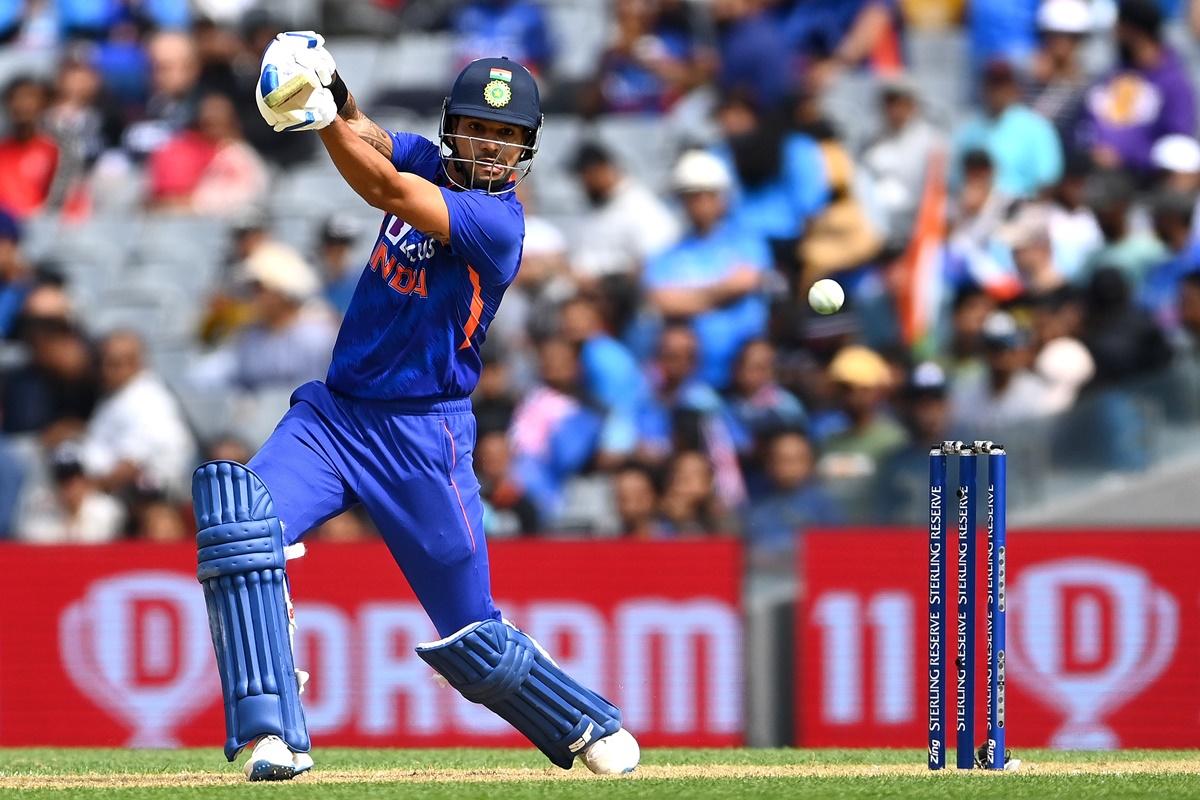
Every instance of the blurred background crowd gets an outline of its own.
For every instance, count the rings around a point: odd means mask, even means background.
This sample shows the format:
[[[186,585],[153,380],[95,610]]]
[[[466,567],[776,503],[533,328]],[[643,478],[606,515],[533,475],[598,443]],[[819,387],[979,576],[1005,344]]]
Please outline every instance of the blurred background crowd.
[[[532,68],[542,85],[547,121],[533,175],[520,189],[528,213],[523,265],[489,332],[478,392],[476,455],[489,536],[568,535],[661,538],[737,532],[769,559],[808,526],[913,522],[923,518],[929,444],[946,439],[993,439],[1009,445],[1016,518],[1115,477],[1148,474],[1200,443],[1200,165],[1195,88],[1200,3],[1184,0],[380,0],[0,0],[0,78],[4,116],[0,174],[0,535],[31,542],[101,542],[130,537],[169,541],[192,535],[187,474],[201,458],[247,459],[281,415],[295,386],[324,375],[337,329],[381,220],[342,184],[313,134],[273,134],[251,101],[263,47],[280,29],[319,29],[361,107],[385,127],[433,134],[443,95],[463,63],[503,53]],[[847,288],[847,308],[821,318],[804,301],[810,284],[826,276]],[[314,534],[343,540],[370,535],[370,520],[352,510]]]

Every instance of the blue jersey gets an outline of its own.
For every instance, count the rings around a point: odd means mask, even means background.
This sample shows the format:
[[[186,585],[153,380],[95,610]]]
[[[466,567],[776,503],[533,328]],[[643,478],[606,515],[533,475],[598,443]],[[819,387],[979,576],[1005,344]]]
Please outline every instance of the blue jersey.
[[[415,134],[391,133],[396,170],[415,174],[440,185],[449,212],[450,238],[445,245],[391,214],[384,218],[378,238],[356,288],[337,339],[326,383],[337,392],[359,398],[385,400],[466,397],[475,389],[481,368],[480,348],[505,290],[515,278],[520,261],[524,234],[523,209],[514,192],[494,197],[481,191],[455,191],[447,187],[437,145]]]

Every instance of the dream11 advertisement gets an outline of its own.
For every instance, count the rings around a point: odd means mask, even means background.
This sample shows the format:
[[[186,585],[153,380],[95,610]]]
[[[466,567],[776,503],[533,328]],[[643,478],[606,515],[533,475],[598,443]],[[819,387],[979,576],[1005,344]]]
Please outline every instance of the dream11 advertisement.
[[[0,584],[4,613],[0,634],[0,746],[221,746],[224,737],[218,678],[201,588],[194,577],[195,550],[187,546],[130,543],[90,547],[0,546],[6,577]],[[539,640],[568,672],[622,707],[625,724],[648,746],[730,746],[743,741],[742,619],[740,607],[741,549],[735,540],[655,543],[541,541],[493,542],[490,553],[496,602],[506,617]],[[382,543],[317,543],[288,567],[296,602],[296,664],[313,675],[302,699],[315,745],[388,746],[520,746],[525,741],[499,718],[440,683],[412,648],[438,637]]]
[[[1193,748],[1200,744],[1200,533],[1180,531],[1110,529],[1101,531],[1009,531],[1007,546],[1007,738],[1009,745],[1068,749]],[[926,740],[928,650],[928,534],[923,531],[856,531],[813,532],[805,536],[798,563],[802,596],[797,616],[795,742],[802,746],[922,747]],[[986,676],[986,539],[982,528],[977,548],[976,745],[983,741]],[[952,615],[941,642],[949,651],[949,672],[942,697],[953,743],[955,628]],[[955,608],[957,531],[947,531],[948,608]]]

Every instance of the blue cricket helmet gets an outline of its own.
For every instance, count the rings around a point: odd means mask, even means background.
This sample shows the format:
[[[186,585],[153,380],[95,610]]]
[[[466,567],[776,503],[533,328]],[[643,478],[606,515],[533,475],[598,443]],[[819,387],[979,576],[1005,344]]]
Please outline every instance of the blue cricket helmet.
[[[505,57],[479,59],[470,63],[461,71],[444,103],[439,133],[442,156],[448,178],[462,189],[480,188],[492,194],[500,194],[512,190],[527,176],[539,144],[543,120],[538,86],[532,75],[525,67]],[[522,151],[514,169],[516,179],[502,187],[475,187],[474,166],[478,163],[473,146],[464,153],[464,144],[471,145],[473,138],[454,134],[451,118],[465,116],[520,126],[529,132],[524,145],[517,145]],[[450,166],[455,163],[463,165],[469,178],[466,185],[459,182]]]

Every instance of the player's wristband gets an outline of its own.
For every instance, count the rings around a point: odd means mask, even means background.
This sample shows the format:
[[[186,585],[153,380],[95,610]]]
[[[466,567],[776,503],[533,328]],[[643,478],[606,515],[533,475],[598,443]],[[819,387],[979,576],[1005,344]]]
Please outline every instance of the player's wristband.
[[[334,71],[331,84],[327,87],[330,91],[333,97],[337,109],[339,114],[349,99],[349,91],[345,83],[338,72]]]

